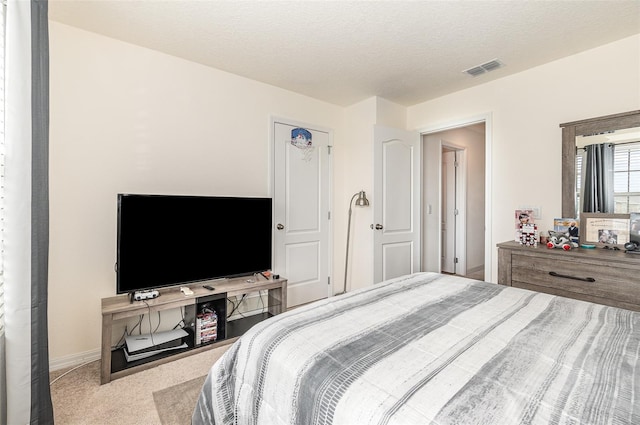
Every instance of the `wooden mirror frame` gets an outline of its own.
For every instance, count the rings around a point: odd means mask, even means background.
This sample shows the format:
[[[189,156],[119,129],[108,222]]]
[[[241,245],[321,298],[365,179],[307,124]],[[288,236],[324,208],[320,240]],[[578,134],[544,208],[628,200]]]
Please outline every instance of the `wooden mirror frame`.
[[[575,140],[577,136],[635,127],[640,127],[640,110],[636,110],[623,113],[588,119],[561,124],[562,132],[562,217],[577,217],[575,205],[575,165],[576,149]]]

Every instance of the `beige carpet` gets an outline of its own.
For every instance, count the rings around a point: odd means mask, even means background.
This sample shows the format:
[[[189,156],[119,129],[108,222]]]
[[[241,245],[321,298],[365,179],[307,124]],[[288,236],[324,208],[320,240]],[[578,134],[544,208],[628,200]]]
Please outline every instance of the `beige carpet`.
[[[212,365],[229,346],[228,345],[171,362],[128,376],[113,381],[104,385],[100,385],[100,362],[96,361],[71,372],[52,384],[51,389],[55,423],[59,425],[107,425],[111,424],[124,425],[183,425],[191,422],[182,422],[182,417],[195,406],[196,398],[187,400],[171,387],[183,384],[194,388],[193,381],[189,386],[187,383],[196,379],[203,379]],[[159,393],[155,397],[161,397],[165,389],[171,389],[164,394],[166,400],[171,398],[170,393],[175,394],[176,403],[180,403],[183,408],[181,416],[172,418],[163,414],[163,423],[154,401],[154,393]],[[50,373],[52,380],[60,376],[65,370]]]
[[[206,377],[202,376],[185,382],[153,393],[156,408],[162,425],[169,425],[180,424],[189,425],[191,422],[191,416]]]

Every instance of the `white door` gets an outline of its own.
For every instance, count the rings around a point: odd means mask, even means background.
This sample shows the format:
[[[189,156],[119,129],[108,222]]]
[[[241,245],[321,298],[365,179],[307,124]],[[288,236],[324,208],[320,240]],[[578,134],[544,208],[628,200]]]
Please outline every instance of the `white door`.
[[[288,279],[288,289],[287,300],[290,307],[327,297],[330,290],[330,246],[329,242],[330,228],[330,140],[331,136],[329,132],[275,120],[273,124],[273,166],[274,240],[274,272]],[[310,142],[305,139],[304,134],[312,136]],[[299,137],[292,139],[292,132]]]
[[[420,271],[420,180],[421,173],[420,168],[419,135],[412,132],[380,126],[374,126],[374,168],[373,213],[374,222],[372,226],[374,233],[374,283],[415,272]]]
[[[442,221],[441,225],[442,237],[442,258],[441,271],[447,273],[456,273],[455,263],[456,251],[456,201],[456,169],[455,165],[456,159],[456,151],[447,151],[443,149],[442,154]]]

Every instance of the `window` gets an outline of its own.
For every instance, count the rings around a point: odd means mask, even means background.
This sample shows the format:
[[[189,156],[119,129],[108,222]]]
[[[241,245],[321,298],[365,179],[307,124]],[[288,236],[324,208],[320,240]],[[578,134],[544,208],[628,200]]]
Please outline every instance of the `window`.
[[[635,141],[616,144],[614,151],[614,213],[625,214],[633,212],[640,212],[640,141]],[[582,176],[583,154],[584,150],[580,149],[576,156],[576,211],[580,211],[580,198],[582,186]]]
[[[576,157],[575,176],[576,180],[575,183],[575,206],[576,216],[578,216],[581,211],[581,207],[582,181],[583,167],[584,149],[578,149],[576,153]]]
[[[614,153],[614,191],[615,213],[623,213],[640,212],[640,142],[630,142],[616,145]]]

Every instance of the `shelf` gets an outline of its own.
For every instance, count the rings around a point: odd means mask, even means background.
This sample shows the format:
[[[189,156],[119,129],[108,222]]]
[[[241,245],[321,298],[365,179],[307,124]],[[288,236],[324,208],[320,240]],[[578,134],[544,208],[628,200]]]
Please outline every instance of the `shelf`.
[[[250,316],[242,318],[229,321],[226,322],[226,326],[227,338],[232,338],[237,337],[243,335],[247,331],[253,326],[258,323],[273,316],[273,315],[267,312]]]
[[[130,302],[126,294],[102,299],[102,313],[101,384],[107,383],[113,380],[166,362],[220,346],[232,343],[250,328],[261,321],[286,310],[287,279],[258,280],[249,282],[244,278],[221,281],[210,282],[216,288],[213,292],[201,287],[209,281],[188,286],[195,294],[186,296],[177,288],[168,288],[160,291],[160,297],[144,302],[138,301]],[[219,320],[218,335],[220,339],[197,345],[194,330],[188,327],[184,328],[190,334],[184,339],[189,347],[166,351],[144,359],[127,362],[122,349],[112,350],[112,335],[114,322],[144,314],[150,314],[171,309],[185,308],[185,314],[195,316],[198,306],[206,303],[212,303],[217,311]],[[266,312],[229,321],[219,319],[226,316],[226,297],[234,296],[267,290]]]

